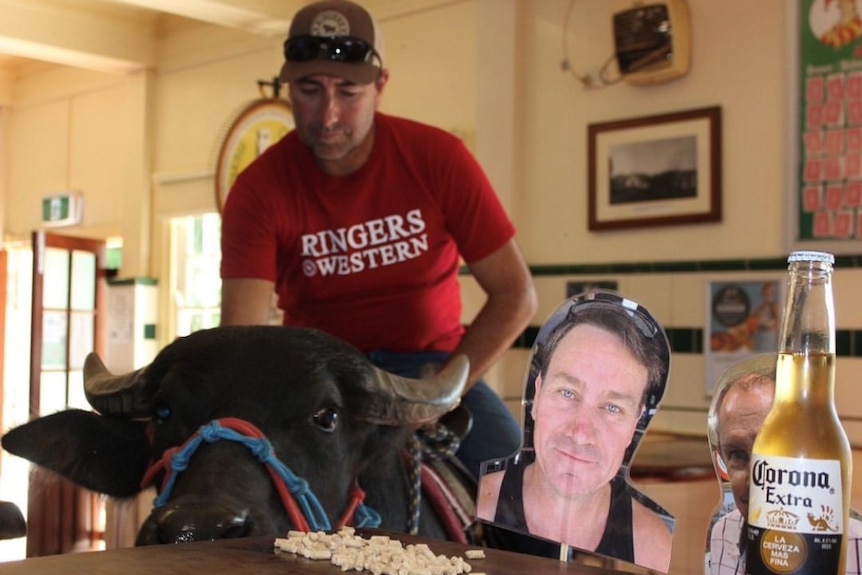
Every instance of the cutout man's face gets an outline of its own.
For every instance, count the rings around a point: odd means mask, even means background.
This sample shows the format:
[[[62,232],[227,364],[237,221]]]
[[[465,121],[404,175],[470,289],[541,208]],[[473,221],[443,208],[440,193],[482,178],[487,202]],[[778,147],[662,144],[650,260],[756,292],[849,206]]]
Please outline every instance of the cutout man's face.
[[[648,378],[647,368],[636,360],[617,335],[592,325],[584,324],[575,327],[561,340],[549,364],[545,378],[538,376],[535,383],[536,391],[531,413],[534,420],[534,444],[537,462],[544,478],[559,493],[565,496],[589,494],[609,483],[619,469],[643,409],[642,402]]]

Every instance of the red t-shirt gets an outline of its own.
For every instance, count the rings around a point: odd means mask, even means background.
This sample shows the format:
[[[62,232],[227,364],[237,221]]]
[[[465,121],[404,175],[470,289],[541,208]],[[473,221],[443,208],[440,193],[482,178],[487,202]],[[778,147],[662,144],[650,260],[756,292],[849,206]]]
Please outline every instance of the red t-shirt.
[[[437,128],[377,113],[375,120],[375,138],[372,153],[364,166],[349,176],[330,176],[319,169],[310,150],[292,132],[269,148],[239,175],[230,192],[222,216],[222,278],[255,278],[274,281],[285,325],[314,327],[342,338],[362,350],[385,349],[397,351],[454,350],[462,335],[460,290],[457,277],[461,256],[469,263],[488,256],[514,236],[514,228],[480,166],[459,139]]]

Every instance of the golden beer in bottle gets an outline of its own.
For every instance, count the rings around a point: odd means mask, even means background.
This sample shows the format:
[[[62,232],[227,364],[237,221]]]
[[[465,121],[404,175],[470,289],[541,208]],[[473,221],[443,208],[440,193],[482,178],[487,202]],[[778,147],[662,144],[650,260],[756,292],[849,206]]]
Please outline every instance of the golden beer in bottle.
[[[827,252],[793,252],[788,259],[789,279],[779,336],[775,396],[772,405],[752,448],[745,572],[752,575],[779,574],[844,574],[849,517],[852,465],[849,443],[838,417],[834,402],[835,356],[835,326],[832,281],[833,256]]]

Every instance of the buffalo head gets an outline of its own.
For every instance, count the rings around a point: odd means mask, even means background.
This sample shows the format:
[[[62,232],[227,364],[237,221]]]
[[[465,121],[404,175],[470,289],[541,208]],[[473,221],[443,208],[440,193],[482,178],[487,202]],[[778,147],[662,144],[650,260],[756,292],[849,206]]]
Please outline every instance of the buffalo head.
[[[389,374],[374,367],[361,352],[342,341],[315,330],[272,326],[250,326],[207,329],[176,340],[162,350],[150,365],[127,375],[111,375],[95,354],[90,356],[85,367],[85,394],[96,412],[69,410],[42,417],[7,432],[2,439],[3,448],[62,475],[85,488],[116,497],[131,497],[152,481],[161,492],[138,537],[139,544],[233,537],[281,534],[301,526],[284,497],[286,481],[301,512],[313,506],[311,524],[333,526],[350,517],[362,488],[369,494],[364,503],[381,515],[381,527],[404,530],[406,500],[400,451],[409,432],[456,407],[466,380],[467,361],[459,357],[433,379],[415,380]]]

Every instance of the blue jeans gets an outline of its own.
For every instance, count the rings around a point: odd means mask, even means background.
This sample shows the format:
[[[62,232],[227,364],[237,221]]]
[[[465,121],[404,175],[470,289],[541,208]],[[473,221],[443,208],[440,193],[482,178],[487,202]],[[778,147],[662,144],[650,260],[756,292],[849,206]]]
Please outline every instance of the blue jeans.
[[[502,400],[483,380],[479,380],[462,398],[462,402],[470,411],[473,421],[471,431],[463,441],[456,455],[477,480],[481,462],[492,459],[503,459],[513,454],[520,448],[522,436],[520,426]],[[374,350],[367,354],[372,363],[383,370],[406,377],[419,378],[423,369],[429,366],[439,367],[448,359],[449,354],[445,352],[428,351],[420,352],[395,352],[384,350]]]

